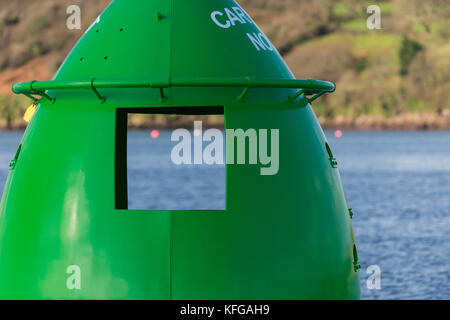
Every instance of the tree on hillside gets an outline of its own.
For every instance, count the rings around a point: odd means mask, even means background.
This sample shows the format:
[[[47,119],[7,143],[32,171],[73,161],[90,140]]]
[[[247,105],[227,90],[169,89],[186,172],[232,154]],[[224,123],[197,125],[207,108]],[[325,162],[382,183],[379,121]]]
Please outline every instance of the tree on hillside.
[[[300,0],[272,0],[268,1],[264,0],[244,0],[240,2],[243,6],[255,20],[279,51],[282,55],[286,55],[296,45],[300,43],[328,33],[335,27],[330,21],[331,1],[327,0],[318,0],[314,1]]]
[[[404,31],[410,31],[416,28],[422,28],[427,34],[438,33],[442,33],[443,37],[448,37],[449,33],[450,9],[450,2],[447,0],[429,0],[425,1],[421,0],[395,0],[394,4],[396,8],[395,12],[397,12],[397,25]]]
[[[399,52],[400,64],[400,74],[404,76],[408,74],[408,68],[410,64],[416,56],[418,52],[422,50],[423,46],[419,43],[416,41],[412,40],[407,37],[403,37],[402,44]]]

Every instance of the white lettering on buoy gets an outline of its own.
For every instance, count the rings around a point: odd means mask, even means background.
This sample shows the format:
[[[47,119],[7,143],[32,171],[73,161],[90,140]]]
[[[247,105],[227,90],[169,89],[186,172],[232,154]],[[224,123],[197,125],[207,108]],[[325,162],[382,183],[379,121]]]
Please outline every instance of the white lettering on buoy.
[[[262,32],[258,33],[259,34],[253,33],[254,34],[247,33],[247,35],[257,50],[257,51],[264,50],[264,51],[267,50],[273,51],[274,49],[272,45],[269,41]]]
[[[231,27],[236,25],[236,22],[239,22],[241,24],[245,24],[248,22],[254,24],[253,20],[239,7],[232,7],[231,10],[228,8],[224,8],[225,15],[222,11],[215,11],[211,13],[211,18],[214,23],[218,26],[222,28],[227,29]],[[218,17],[224,17],[226,14],[227,20],[223,20],[223,18],[219,21]]]
[[[245,24],[249,23],[256,26],[253,20],[246,14],[244,10],[239,7],[235,6],[230,9],[225,7],[223,11],[213,11],[211,14],[211,18],[214,23],[221,28],[228,29],[235,26],[239,23],[240,24]],[[274,51],[274,47],[264,34],[261,32],[255,32],[251,33],[245,33],[251,42],[258,51]]]
[[[232,7],[232,8],[236,14],[240,17],[241,21],[243,21],[242,23],[246,24],[246,19],[249,23],[254,24],[253,20],[240,8],[238,7]]]
[[[223,24],[217,20],[216,16],[221,16],[225,15],[221,12],[219,11],[215,11],[211,13],[211,18],[215,24],[222,28],[226,29],[230,27],[231,25],[230,20],[229,22],[227,19],[226,24]]]
[[[234,27],[236,25],[235,21],[239,21],[242,25],[243,24],[246,22],[237,17],[237,15],[227,8],[224,9],[224,10],[227,15],[229,20]]]

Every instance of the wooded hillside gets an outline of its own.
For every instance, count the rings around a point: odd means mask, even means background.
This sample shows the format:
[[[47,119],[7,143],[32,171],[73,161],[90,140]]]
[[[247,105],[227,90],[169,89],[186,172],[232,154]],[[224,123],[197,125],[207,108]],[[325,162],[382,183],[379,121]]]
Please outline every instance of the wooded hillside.
[[[315,101],[314,108],[321,122],[329,127],[368,129],[393,128],[417,129],[426,128],[450,129],[450,0],[393,0],[389,1],[327,0],[240,0],[240,4],[248,12],[276,46],[298,78],[315,78],[334,81],[338,88],[337,92]],[[0,127],[22,125],[23,110],[29,105],[28,101],[10,95],[10,86],[14,82],[36,79],[50,79],[64,58],[85,30],[111,0],[1,0],[0,5]],[[82,12],[82,30],[69,30],[65,27],[67,17],[66,8],[73,4],[80,5]],[[382,30],[369,30],[365,24],[369,14],[365,11],[370,4],[377,4],[381,9]]]

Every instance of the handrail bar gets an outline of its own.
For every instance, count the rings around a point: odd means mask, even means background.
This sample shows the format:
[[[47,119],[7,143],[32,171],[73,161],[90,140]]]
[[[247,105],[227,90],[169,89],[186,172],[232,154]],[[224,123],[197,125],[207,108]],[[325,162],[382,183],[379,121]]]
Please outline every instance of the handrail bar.
[[[45,97],[53,101],[54,99],[48,96],[47,91],[52,90],[61,90],[86,89],[93,90],[99,98],[104,102],[105,98],[101,97],[97,90],[98,89],[125,88],[158,88],[160,89],[178,87],[240,87],[245,89],[245,94],[249,88],[281,88],[302,89],[304,94],[320,94],[334,92],[336,87],[333,82],[310,79],[262,79],[247,77],[242,78],[154,78],[150,80],[109,80],[95,79],[76,81],[78,80],[71,80],[33,81],[17,83],[12,86],[12,91],[16,94],[23,94],[33,99],[32,95],[37,95]]]

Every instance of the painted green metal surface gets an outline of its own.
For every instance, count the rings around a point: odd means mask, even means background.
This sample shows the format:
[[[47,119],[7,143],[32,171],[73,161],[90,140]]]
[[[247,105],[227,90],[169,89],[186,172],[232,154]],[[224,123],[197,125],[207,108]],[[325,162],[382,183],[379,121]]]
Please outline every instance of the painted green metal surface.
[[[338,170],[331,163],[324,135],[307,98],[295,89],[303,86],[277,85],[281,83],[295,83],[293,75],[267,39],[264,48],[254,44],[248,34],[258,36],[260,31],[232,0],[115,0],[85,34],[70,54],[52,82],[16,85],[14,90],[19,93],[46,95],[53,101],[43,98],[23,137],[20,153],[11,169],[0,206],[0,299],[355,299],[359,298],[359,282],[352,224]],[[227,195],[225,211],[134,211],[115,209],[115,144],[117,108],[188,107],[194,106],[224,106],[226,128],[280,129],[280,170],[276,176],[261,176],[256,165],[227,165]],[[66,267],[77,264],[81,269],[81,290],[68,290]],[[276,82],[273,86],[253,86],[241,96],[248,78]],[[239,19],[229,19],[227,8]],[[214,16],[223,27],[213,21],[212,14],[217,11]],[[183,78],[186,85],[174,85]],[[79,87],[67,88],[77,82]]]

